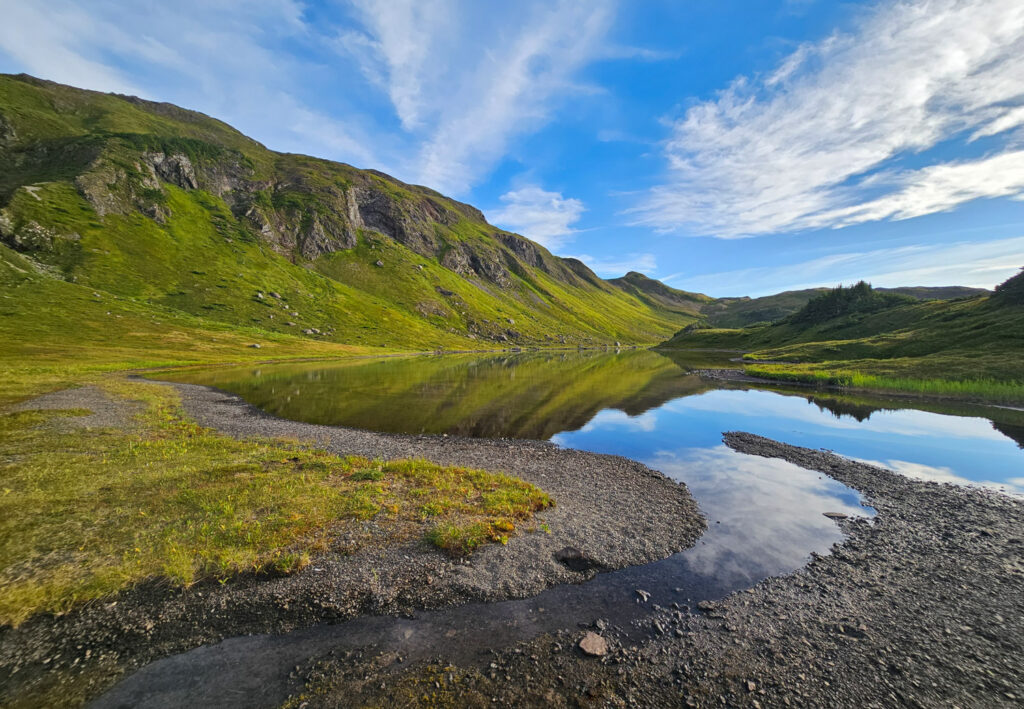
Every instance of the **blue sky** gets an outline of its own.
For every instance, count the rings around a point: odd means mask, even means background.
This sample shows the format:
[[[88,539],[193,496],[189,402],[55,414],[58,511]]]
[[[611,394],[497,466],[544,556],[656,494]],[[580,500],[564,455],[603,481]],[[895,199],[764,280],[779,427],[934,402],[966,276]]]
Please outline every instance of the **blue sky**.
[[[181,0],[173,4],[148,0],[0,0],[0,71],[27,73],[74,85],[168,101],[219,117],[274,149],[307,153],[386,171],[406,181],[427,185],[482,208],[491,222],[535,238],[558,254],[580,257],[606,278],[637,269],[679,287],[716,295],[755,295],[866,278],[876,285],[994,285],[1024,266],[1024,5],[1018,0],[909,0],[905,2],[836,2],[821,0],[558,1],[358,0]]]

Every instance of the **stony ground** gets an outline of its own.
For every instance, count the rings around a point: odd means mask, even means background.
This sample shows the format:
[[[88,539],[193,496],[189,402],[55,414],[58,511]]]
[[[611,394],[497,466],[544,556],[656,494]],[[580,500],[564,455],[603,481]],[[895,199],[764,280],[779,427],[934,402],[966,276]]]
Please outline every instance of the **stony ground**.
[[[725,437],[730,447],[748,454],[782,458],[809,469],[821,471],[861,491],[879,512],[874,520],[840,520],[850,537],[827,556],[814,558],[806,568],[786,577],[769,579],[744,592],[690,610],[671,598],[651,598],[646,638],[638,643],[625,638],[637,629],[608,627],[598,618],[591,628],[574,628],[499,652],[485,667],[454,667],[438,656],[436,661],[407,668],[371,651],[324,657],[302,669],[306,684],[291,704],[304,707],[370,705],[538,706],[963,707],[1016,707],[1024,704],[1024,502],[992,492],[909,480],[896,474],[819,451],[793,447],[748,434],[732,432]],[[604,656],[589,656],[578,646],[589,631],[601,636],[608,648]]]
[[[177,385],[187,412],[202,424],[239,437],[264,436],[294,438],[339,453],[385,458],[424,458],[438,463],[507,472],[537,485],[554,497],[557,506],[538,515],[536,530],[512,537],[507,546],[488,545],[466,559],[454,559],[419,540],[395,544],[386,526],[370,521],[350,531],[331,552],[317,558],[303,571],[287,577],[243,577],[226,584],[201,584],[183,592],[156,581],[59,617],[40,616],[16,628],[0,628],[0,706],[19,702],[26,707],[58,685],[68,690],[57,694],[70,705],[97,694],[122,675],[154,659],[234,635],[286,631],[366,614],[395,614],[468,602],[530,596],[554,584],[582,582],[604,569],[614,569],[660,559],[692,545],[704,529],[704,521],[686,488],[638,463],[619,457],[560,449],[551,444],[523,441],[458,439],[440,436],[403,436],[297,423],[268,417],[233,396],[198,386]],[[81,389],[49,395],[28,404],[32,408],[80,408],[95,411],[72,425],[129,425],[131,409],[106,399],[97,389]]]

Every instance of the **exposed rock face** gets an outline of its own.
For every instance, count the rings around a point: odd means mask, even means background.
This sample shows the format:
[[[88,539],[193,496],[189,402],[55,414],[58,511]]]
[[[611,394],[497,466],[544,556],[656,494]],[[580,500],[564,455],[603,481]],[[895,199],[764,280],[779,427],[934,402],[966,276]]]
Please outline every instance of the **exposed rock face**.
[[[143,158],[154,178],[158,177],[163,180],[184,189],[199,189],[199,184],[192,163],[188,156],[181,154],[167,155],[163,153],[144,153]]]
[[[439,245],[433,231],[431,222],[451,224],[458,220],[454,214],[428,199],[413,205],[402,203],[382,190],[371,186],[353,187],[347,194],[350,206],[349,213],[354,227],[376,231],[395,240],[419,254],[432,257],[437,254]],[[403,207],[411,207],[408,213]]]
[[[7,210],[0,210],[0,241],[17,251],[24,253],[52,251],[58,240],[76,241],[82,237],[76,233],[58,233],[31,220],[18,224],[10,215]]]
[[[499,232],[493,235],[497,239],[513,252],[513,254],[528,265],[533,267],[538,268],[550,273],[550,270],[539,248],[533,243],[526,239],[515,234]]]
[[[300,251],[303,257],[312,260],[321,255],[340,250],[352,248],[356,245],[356,234],[352,230],[333,220],[321,222],[319,215],[315,215],[310,221],[310,226],[299,234]]]
[[[0,147],[5,147],[14,144],[17,138],[14,128],[1,112],[0,115]]]

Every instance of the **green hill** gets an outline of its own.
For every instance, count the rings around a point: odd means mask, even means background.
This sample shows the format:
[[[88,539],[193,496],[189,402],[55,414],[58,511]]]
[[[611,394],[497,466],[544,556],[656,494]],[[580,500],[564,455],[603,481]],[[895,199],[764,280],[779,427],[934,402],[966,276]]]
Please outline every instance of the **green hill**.
[[[672,288],[659,281],[632,270],[622,277],[607,281],[622,290],[642,300],[654,308],[661,308],[691,316],[700,316],[706,307],[716,301],[712,298],[703,294],[690,292]]]
[[[146,307],[199,318],[203,324],[249,329],[267,335],[377,347],[430,349],[552,344],[656,343],[694,318],[685,311],[608,284],[579,261],[558,258],[528,239],[490,226],[478,210],[420,186],[406,184],[381,173],[301,155],[275,153],[214,118],[166,104],[76,89],[22,75],[2,75],[0,87],[0,244],[26,261],[37,278],[47,277]]]
[[[713,299],[701,307],[701,314],[705,316],[710,325],[721,328],[742,328],[758,323],[777,322],[800,310],[813,298],[830,290],[826,288],[787,291],[763,297],[733,297]],[[875,292],[908,296],[918,300],[949,300],[988,294],[986,289],[958,286],[939,287],[917,287],[875,288]]]
[[[745,370],[751,374],[789,380],[861,385],[869,387],[956,393],[958,387],[969,393],[1024,400],[1024,304],[1022,300],[1024,278],[1019,274],[997,288],[994,294],[963,299],[918,301],[902,296],[874,291],[867,285],[833,290],[813,298],[802,310],[775,324],[738,329],[684,329],[659,347],[669,349],[726,349],[746,352],[749,360],[772,364],[749,364]]]

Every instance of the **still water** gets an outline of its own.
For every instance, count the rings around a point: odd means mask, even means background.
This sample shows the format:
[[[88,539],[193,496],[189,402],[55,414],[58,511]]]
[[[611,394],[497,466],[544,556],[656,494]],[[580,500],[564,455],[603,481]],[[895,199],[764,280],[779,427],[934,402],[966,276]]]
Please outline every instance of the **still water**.
[[[147,706],[214,705],[224,707],[278,706],[288,694],[290,669],[330,651],[363,648],[401,653],[411,662],[435,658],[484,666],[491,651],[548,632],[586,627],[600,617],[632,634],[650,632],[644,622],[650,605],[637,603],[637,588],[651,593],[651,603],[693,606],[804,566],[811,552],[826,553],[842,534],[825,512],[871,515],[856,492],[823,475],[781,461],[739,454],[721,444],[722,431],[745,430],[796,445],[827,448],[843,455],[877,462],[914,477],[993,486],[1011,494],[1024,493],[1024,413],[1005,409],[717,386],[687,373],[688,364],[649,351],[614,354],[540,353],[517,355],[415,357],[188,371],[160,377],[218,387],[239,395],[269,413],[296,420],[397,432],[550,439],[560,445],[632,457],[688,485],[708,520],[708,529],[693,548],[657,562],[601,574],[585,584],[556,586],[532,598],[422,612],[410,618],[375,616],[283,634],[236,637],[153,663],[118,685],[93,705],[111,708],[144,696]]]
[[[213,386],[240,395],[250,403],[273,415],[294,420],[391,432],[553,440],[560,445],[635,458],[693,486],[697,476],[734,477],[739,463],[722,452],[721,433],[730,430],[744,430],[795,445],[828,449],[845,456],[870,461],[914,477],[990,487],[1017,494],[1024,493],[1024,412],[1000,408],[885,397],[844,396],[796,389],[723,386],[688,373],[689,364],[648,350],[617,353],[538,353],[385,358],[183,371],[163,378]]]

